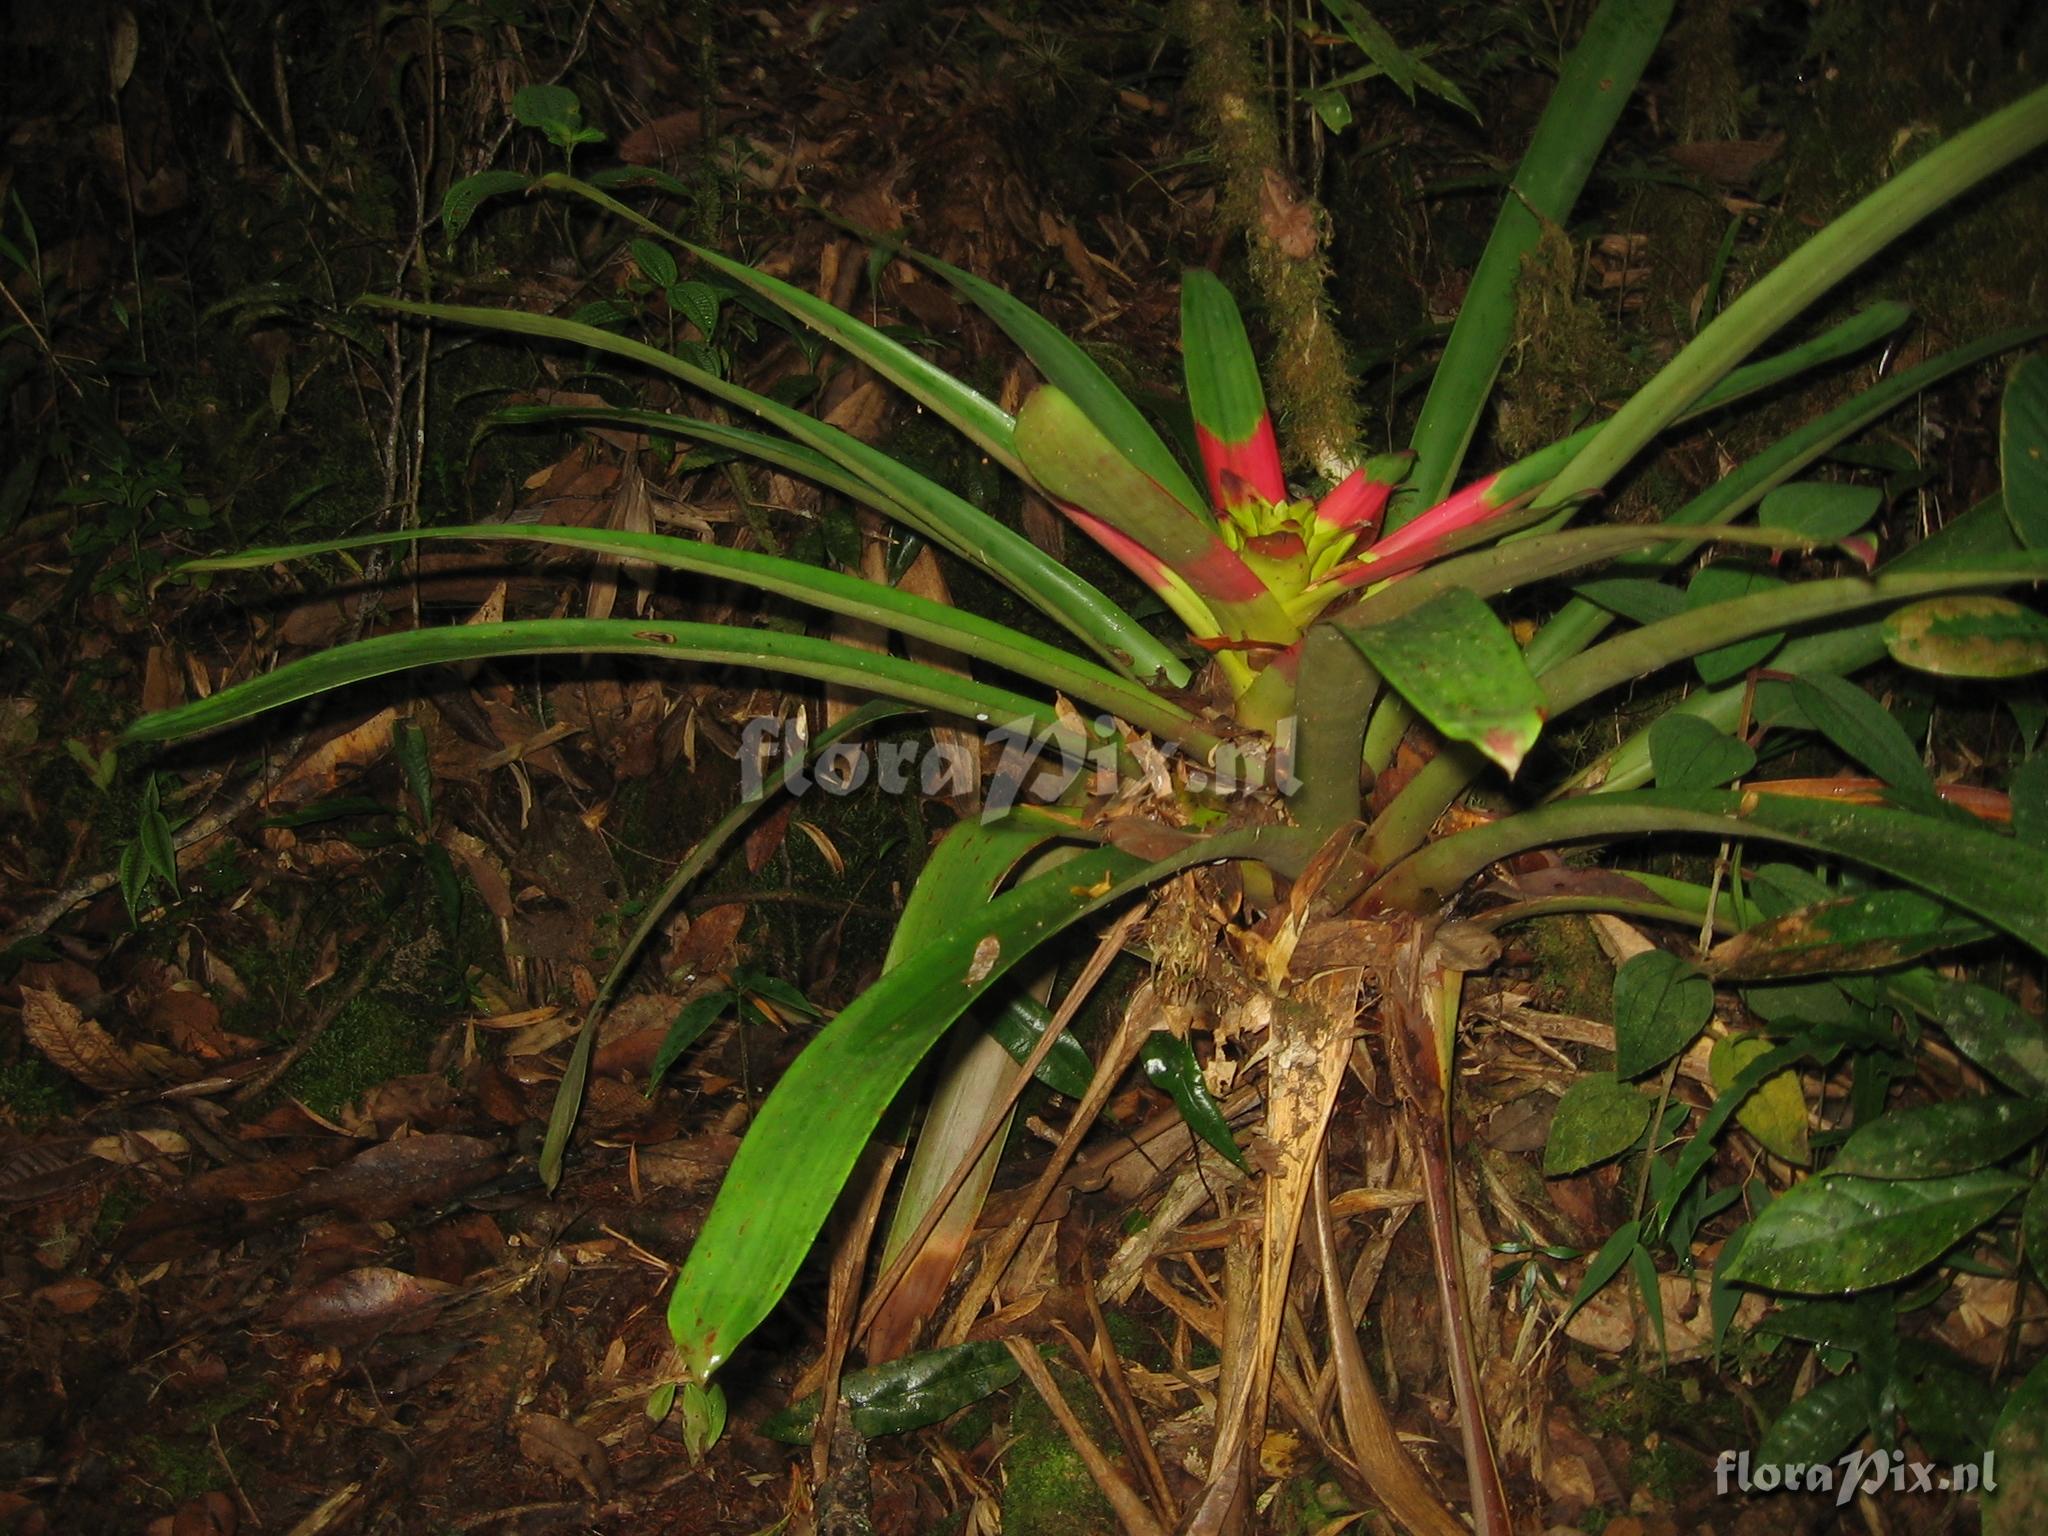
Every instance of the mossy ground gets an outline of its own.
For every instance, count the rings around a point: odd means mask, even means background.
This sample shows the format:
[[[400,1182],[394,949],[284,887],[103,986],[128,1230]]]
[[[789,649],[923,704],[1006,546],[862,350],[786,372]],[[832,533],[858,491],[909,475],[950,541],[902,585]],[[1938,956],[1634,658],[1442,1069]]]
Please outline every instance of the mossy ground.
[[[1072,1445],[1035,1392],[1021,1383],[1013,1394],[1007,1443],[1001,1464],[1003,1480],[1002,1517],[1004,1536],[1115,1536],[1122,1528]],[[1055,1381],[1096,1445],[1121,1465],[1115,1434],[1086,1380],[1054,1359],[1047,1361]]]

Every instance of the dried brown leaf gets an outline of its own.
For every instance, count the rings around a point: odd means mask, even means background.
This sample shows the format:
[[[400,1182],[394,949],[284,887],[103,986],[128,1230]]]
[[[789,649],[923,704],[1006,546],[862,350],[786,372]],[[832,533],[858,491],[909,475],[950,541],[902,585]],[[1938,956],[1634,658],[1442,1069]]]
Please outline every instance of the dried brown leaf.
[[[118,1092],[146,1084],[148,1076],[135,1061],[98,1023],[83,1016],[77,1007],[52,991],[26,986],[22,988],[23,1029],[27,1038],[51,1063],[84,1085],[100,1092]]]

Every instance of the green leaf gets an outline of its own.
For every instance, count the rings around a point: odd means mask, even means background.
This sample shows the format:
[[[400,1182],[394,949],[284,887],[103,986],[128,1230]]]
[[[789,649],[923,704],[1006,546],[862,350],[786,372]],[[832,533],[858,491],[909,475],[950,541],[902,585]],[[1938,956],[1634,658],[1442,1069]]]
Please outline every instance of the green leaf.
[[[1660,1066],[1684,1050],[1705,1027],[1713,1012],[1713,987],[1692,965],[1665,951],[1654,948],[1629,958],[1617,971],[1613,985],[1613,1021],[1616,1038],[1616,1076],[1623,1079],[1636,1078]]]
[[[1806,481],[1784,484],[1765,494],[1758,510],[1758,524],[1793,531],[1821,541],[1836,542],[1857,533],[1866,526],[1882,504],[1882,492],[1878,487]]]
[[[1939,1025],[1957,1048],[1974,1063],[2011,1090],[2048,1100],[2048,1026],[2027,1014],[2003,994],[1977,983],[1949,979],[1927,969],[1915,969],[1887,979],[1886,988],[1891,996]]]
[[[694,1460],[701,1460],[722,1436],[727,1417],[726,1399],[721,1385],[714,1383],[707,1386],[693,1381],[681,1385],[680,1397],[682,1434],[685,1447]]]
[[[1535,247],[1545,227],[1569,225],[1572,208],[1658,42],[1671,13],[1671,0],[1605,0],[1591,16],[1579,43],[1572,49],[1516,171],[1427,393],[1410,443],[1418,455],[1410,492],[1388,508],[1386,531],[1390,533],[1450,493],[1514,332],[1524,256]]]
[[[2036,1536],[2048,1515],[2048,1358],[2035,1364],[2007,1399],[1993,1429],[1990,1448],[1997,1488],[1985,1496],[1983,1511],[1984,1536]]]
[[[1019,1064],[1027,1060],[1050,1023],[1050,1013],[1033,998],[1014,993],[990,1014],[985,1028]],[[1036,1069],[1035,1078],[1047,1087],[1072,1099],[1084,1097],[1092,1080],[1094,1067],[1085,1047],[1068,1031],[1063,1032]]]
[[[840,1380],[841,1398],[850,1409],[854,1429],[867,1439],[928,1427],[1014,1383],[1021,1373],[1014,1357],[1000,1340],[968,1343],[914,1354],[846,1373]],[[815,1392],[765,1422],[759,1429],[763,1437],[789,1444],[808,1444],[812,1437],[821,1400]]]
[[[1668,1353],[1661,1290],[1653,1258],[1639,1240],[1629,1252],[1629,1262],[1639,1295],[1657,1340],[1660,1353]]]
[[[1689,612],[1783,588],[1785,583],[1767,573],[1740,566],[1715,564],[1696,570],[1686,589],[1687,608]],[[1767,659],[1784,639],[1783,632],[1760,635],[1700,653],[1693,660],[1702,681],[1713,685],[1740,676]]]
[[[1267,406],[1256,363],[1238,307],[1224,284],[1204,268],[1189,268],[1183,275],[1181,298],[1183,364],[1189,403],[1196,425],[1228,448],[1252,441],[1268,423]]]
[[[141,840],[137,838],[126,843],[123,847],[118,861],[117,876],[125,907],[132,924],[138,920],[142,909],[142,904],[154,875],[148,864]]]
[[[665,290],[676,283],[679,275],[675,258],[666,248],[652,240],[641,238],[631,242],[629,246],[630,255],[641,276],[658,287]]]
[[[1910,164],[1810,238],[1766,276],[1752,284],[1686,346],[1605,425],[1597,439],[1558,474],[1538,502],[1563,505],[1601,485],[1760,344],[1904,232],[2048,140],[2048,88],[2039,88],[1959,133]]]
[[[1888,1111],[1875,1121],[1857,1128],[1829,1166],[1829,1174],[1855,1174],[1878,1179],[1910,1179],[1970,1172],[2002,1161],[2048,1132],[2048,1105],[2019,1099],[1976,1098]]]
[[[778,1301],[809,1249],[874,1128],[910,1073],[952,1022],[1004,974],[1059,930],[1175,864],[1149,865],[1111,848],[1083,853],[1058,869],[1022,883],[916,950],[834,1018],[792,1064],[760,1108],[676,1283],[667,1315],[682,1359],[694,1380],[706,1380]],[[1233,851],[1220,837],[1181,861]]]
[[[1824,1379],[1780,1415],[1760,1442],[1755,1459],[1762,1465],[1785,1466],[1795,1464],[1814,1466],[1829,1463],[1869,1429],[1877,1406],[1869,1375],[1853,1370],[1841,1376]]]
[[[1724,1346],[1727,1332],[1735,1317],[1745,1296],[1728,1278],[1728,1271],[1738,1257],[1751,1229],[1750,1224],[1746,1223],[1730,1234],[1723,1244],[1715,1262],[1709,1293],[1709,1307],[1712,1326],[1712,1355],[1717,1361]]]
[[[1910,811],[1748,791],[1677,791],[1657,789],[1556,800],[1517,815],[1439,839],[1391,869],[1372,889],[1378,899],[1403,910],[1417,910],[1456,891],[1486,866],[1527,849],[1564,842],[1647,834],[1693,833],[1718,838],[1764,838],[1848,858],[1904,880],[2048,953],[2048,883],[2041,880],[2039,852],[1980,827]]]
[[[1834,897],[1776,916],[1718,944],[1705,959],[1708,971],[1718,979],[1750,980],[1885,969],[1937,950],[1979,940],[1991,933],[1989,927],[1923,895],[1905,890],[1876,890],[1845,897]]]
[[[572,89],[556,84],[533,84],[521,88],[515,93],[512,104],[513,117],[523,126],[545,130],[561,127],[573,127],[581,122],[581,102]]]
[[[1661,718],[1650,727],[1649,746],[1655,782],[1664,789],[1717,789],[1749,773],[1756,763],[1756,753],[1745,743],[1692,716],[1672,714]]]
[[[1577,584],[1572,588],[1577,596],[1633,623],[1644,624],[1670,619],[1688,610],[1684,592],[1663,581],[1639,577],[1600,577]]]
[[[1640,1140],[1654,1110],[1651,1100],[1644,1094],[1620,1081],[1614,1073],[1585,1073],[1572,1083],[1560,1100],[1549,1131],[1544,1158],[1544,1174],[1548,1177],[1570,1174],[1625,1152]]]
[[[1901,664],[1936,675],[1969,678],[2003,679],[2028,676],[2048,669],[2048,618],[2011,600],[1988,594],[1959,594],[1926,600],[1892,612],[1879,627],[1886,651]]]
[[[1539,735],[1547,710],[1545,699],[1510,631],[1479,596],[1462,587],[1444,592],[1410,612],[1368,629],[1347,629],[1346,634],[1393,688],[1449,739],[1471,743],[1512,776]]]
[[[407,788],[420,808],[422,825],[431,826],[433,819],[433,778],[426,734],[413,719],[400,717],[392,722],[392,742]]]
[[[1892,1377],[1898,1408],[1933,1460],[1956,1466],[1978,1460],[1988,1447],[1996,1417],[1994,1398],[1986,1392],[1984,1379],[1947,1350],[1921,1340],[1901,1340],[1901,1364]]]
[[[2023,547],[2048,550],[2048,358],[2037,355],[2024,360],[2012,373],[2003,396],[2000,427],[2001,462],[2006,512]]]
[[[537,84],[524,87],[514,94],[512,109],[515,119],[524,126],[544,132],[551,141],[566,151],[578,144],[602,141],[605,136],[602,131],[583,123],[581,102],[574,91],[561,85]]]
[[[1148,1081],[1170,1096],[1188,1127],[1236,1167],[1250,1173],[1251,1169],[1216,1101],[1209,1092],[1200,1067],[1186,1041],[1166,1031],[1153,1031],[1141,1046],[1138,1062]]]
[[[706,624],[567,619],[515,621],[485,626],[457,626],[382,635],[297,660],[204,699],[140,719],[129,727],[125,740],[167,740],[227,725],[274,707],[358,681],[416,667],[501,656],[614,654],[757,667],[878,693],[985,722],[1029,722],[1033,732],[1063,729],[1049,706],[924,665],[807,636]]]
[[[721,306],[721,296],[710,284],[699,281],[674,282],[672,278],[665,292],[669,304],[708,339],[716,329]]]
[[[1824,1175],[1806,1180],[1778,1199],[1757,1219],[1730,1278],[1771,1289],[1811,1294],[1853,1292],[1901,1280],[1921,1270],[2004,1209],[2027,1184],[2022,1179],[1996,1172],[1975,1172],[1954,1177],[1900,1181]]]
[[[1864,1357],[1877,1357],[1892,1340],[1897,1326],[1893,1311],[1883,1297],[1866,1295],[1854,1301],[1812,1300],[1787,1303],[1768,1315],[1758,1324],[1758,1331],[1807,1341],[1829,1350]]]
[[[484,172],[461,179],[451,184],[444,194],[441,213],[448,240],[452,243],[462,234],[480,206],[490,199],[512,192],[525,190],[530,184],[530,178],[519,172],[498,170]]]
[[[1416,77],[1414,62],[1382,24],[1357,0],[1322,0],[1324,4],[1348,37],[1371,61],[1412,103],[1415,95]]]
[[[1788,1068],[1769,1075],[1736,1100],[1735,1114],[1739,1123],[1771,1153],[1799,1167],[1810,1164],[1807,1110],[1797,1072]],[[1709,1056],[1709,1073],[1719,1097],[1732,1095],[1750,1067],[1773,1052],[1767,1040],[1757,1035],[1729,1035],[1716,1042]],[[1709,1136],[1704,1125],[1696,1136]]]
[[[867,500],[1005,584],[1079,636],[1120,671],[1145,678],[1160,674],[1176,685],[1187,681],[1187,670],[1178,658],[1106,597],[1017,532],[950,491],[844,431],[739,386],[645,343],[548,315],[476,307],[430,304],[363,296],[360,305],[590,348],[666,374],[768,421],[816,453],[823,454],[867,486]]]
[[[175,841],[169,822],[161,811],[151,808],[140,817],[137,838],[145,866],[152,876],[168,885],[175,896],[179,888],[179,879]]]
[[[2037,752],[2012,775],[2009,788],[2013,835],[2018,842],[2048,852],[2048,753]]]
[[[1568,1305],[1564,1318],[1566,1322],[1609,1283],[1639,1247],[1640,1220],[1631,1220],[1615,1230],[1589,1261],[1585,1272]],[[1645,1115],[1649,1106],[1645,1100]]]
[[[860,578],[769,555],[663,535],[540,525],[460,525],[246,551],[187,564],[187,571],[258,568],[320,554],[425,539],[512,540],[553,544],[593,555],[620,556],[737,583],[883,627],[980,659],[1078,700],[1093,704],[1160,736],[1179,740],[1203,754],[1213,745],[1188,732],[1191,716],[1161,697],[1091,661],[976,614]],[[654,413],[598,413],[639,426],[678,421]],[[809,473],[799,456],[789,465],[799,473]],[[738,439],[755,439],[759,434],[737,432]]]
[[[670,1068],[716,1020],[734,1006],[737,996],[730,988],[719,987],[707,992],[686,1004],[677,1013],[657,1052],[649,1071],[647,1091],[651,1097]]]
[[[1932,798],[1934,785],[1920,754],[1893,716],[1864,690],[1845,678],[1824,673],[1795,679],[1792,693],[1803,713],[1836,748],[1893,787]]]
[[[2022,1243],[2027,1258],[2037,1276],[2048,1280],[2048,1177],[2037,1176],[2029,1190],[2022,1209],[2021,1222]]]
[[[907,252],[956,287],[994,321],[1042,372],[1049,384],[1062,391],[1138,473],[1156,482],[1200,520],[1212,519],[1205,498],[1140,411],[1084,351],[1033,310],[991,283],[931,257]]]

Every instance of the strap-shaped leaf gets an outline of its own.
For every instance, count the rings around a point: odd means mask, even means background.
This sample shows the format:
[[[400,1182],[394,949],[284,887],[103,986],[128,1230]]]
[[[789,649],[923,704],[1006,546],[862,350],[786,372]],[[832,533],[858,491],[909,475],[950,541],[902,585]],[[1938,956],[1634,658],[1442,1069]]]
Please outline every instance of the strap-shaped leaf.
[[[1018,414],[1016,447],[1039,484],[1061,502],[1076,505],[1137,542],[1207,603],[1226,635],[1285,645],[1299,632],[1273,594],[1210,524],[1190,514],[1158,483],[1135,468],[1063,389],[1048,385],[1036,390]]]
[[[1911,164],[1812,237],[1714,319],[1608,422],[1597,439],[1576,457],[1538,498],[1538,505],[1561,505],[1571,497],[1601,486],[1683,411],[1767,338],[1893,240],[1935,211],[2048,141],[2048,86],[2044,86],[1966,129]]]
[[[1915,570],[1883,573],[1873,578],[1838,578],[1804,583],[1715,604],[1627,632],[1543,673],[1543,688],[1555,713],[1576,705],[1611,687],[1632,682],[1675,662],[1758,635],[1951,591],[1985,589],[2048,580],[2048,550],[2011,555],[2003,563],[1942,571]]]
[[[1094,663],[975,614],[861,578],[765,554],[663,535],[538,524],[489,524],[418,529],[251,550],[189,562],[182,569],[192,571],[251,569],[326,553],[412,541],[452,539],[538,543],[637,560],[744,585],[947,647],[1114,713],[1140,728],[1208,750],[1215,740],[1184,709]],[[1189,732],[1208,738],[1208,746],[1190,740]]]
[[[687,240],[573,176],[557,173],[542,177],[535,186],[569,191],[683,250],[835,342],[948,421],[1006,467],[1019,470],[1011,446],[1012,419],[999,406],[919,354],[827,302],[767,273]]]
[[[1818,901],[1764,921],[1717,945],[1705,959],[1709,973],[1722,980],[1752,980],[1887,969],[1929,953],[1986,938],[1990,928],[1914,891],[1878,890]]]
[[[1569,58],[1526,150],[1477,267],[1420,413],[1411,445],[1419,456],[1412,480],[1416,495],[1389,510],[1388,527],[1395,528],[1442,499],[1451,488],[1513,333],[1516,292],[1524,254],[1535,247],[1545,222],[1564,224],[1597,158],[1664,30],[1672,0],[1604,0]]]
[[[2040,879],[2040,853],[1994,832],[1936,817],[1890,808],[1774,796],[1754,788],[1743,792],[1642,790],[1556,802],[1440,840],[1395,867],[1373,889],[1380,900],[1405,910],[1431,910],[1491,863],[1535,847],[1648,834],[1691,833],[1712,837],[1765,839],[1816,850],[1885,872],[1985,921],[2048,956],[2048,883]]]
[[[552,316],[509,310],[419,303],[368,296],[361,303],[449,322],[576,345],[627,359],[666,374],[762,418],[873,486],[923,533],[1005,584],[1075,633],[1115,668],[1142,677],[1162,676],[1177,685],[1188,678],[1185,665],[1108,598],[1027,539],[962,498],[842,430],[716,376],[655,347],[590,326]]]
[[[1665,520],[1668,525],[1714,523],[1730,519],[1808,466],[1841,441],[1940,380],[2013,347],[2029,344],[2043,333],[2039,325],[2004,331],[1939,355],[1883,381],[1788,435],[1685,504]],[[1546,625],[1529,646],[1532,668],[1540,674],[1588,645],[1610,623],[1606,615],[1584,600],[1573,600]],[[1672,566],[1686,558],[1683,546],[1674,546],[1631,563],[1646,566]],[[1729,375],[1706,399],[1712,398],[1760,365],[1750,365]],[[1923,559],[1932,539],[1901,556],[1902,562]]]
[[[1449,739],[1470,743],[1512,775],[1539,735],[1547,710],[1543,692],[1528,669],[1519,644],[1481,598],[1461,586],[1445,592],[1392,621],[1368,627],[1346,629],[1346,634],[1388,683]]]
[[[673,1291],[667,1318],[685,1367],[696,1380],[706,1380],[776,1304],[805,1256],[883,1112],[911,1071],[958,1015],[1048,938],[1089,913],[1192,858],[1152,865],[1107,847],[1087,853],[1000,896],[920,947],[835,1018],[789,1068],[763,1105],[735,1158]],[[1223,857],[1234,850],[1221,840],[1205,853]]]
[[[1220,509],[1238,504],[1248,491],[1275,505],[1288,499],[1280,456],[1256,363],[1238,307],[1225,285],[1206,269],[1194,268],[1183,273],[1181,300],[1181,333],[1184,371],[1192,414],[1214,505]]]
[[[758,668],[885,696],[984,723],[1024,722],[1026,730],[1069,734],[1053,707],[1019,694],[918,663],[809,636],[709,624],[616,620],[560,619],[453,626],[374,637],[294,661],[206,698],[136,720],[123,736],[128,741],[163,741],[213,730],[276,707],[355,682],[419,667],[510,656],[615,654]]]
[[[993,284],[932,257],[913,252],[905,253],[946,279],[995,322],[1041,371],[1049,382],[1067,394],[1136,471],[1152,479],[1199,518],[1207,520],[1211,514],[1193,481],[1140,411],[1080,347],[1026,305]]]

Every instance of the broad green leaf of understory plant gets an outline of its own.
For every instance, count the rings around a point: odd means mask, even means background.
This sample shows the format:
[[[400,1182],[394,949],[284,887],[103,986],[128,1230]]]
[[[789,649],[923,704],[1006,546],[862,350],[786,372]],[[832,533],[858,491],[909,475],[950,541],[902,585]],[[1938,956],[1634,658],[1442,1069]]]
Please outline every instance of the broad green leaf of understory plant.
[[[1619,1081],[1614,1073],[1586,1073],[1573,1082],[1561,1099],[1551,1125],[1545,1149],[1544,1172],[1547,1177],[1573,1173],[1626,1151],[1639,1141],[1653,1113],[1653,1103],[1647,1095]]]
[[[1878,1407],[1870,1376],[1860,1370],[1852,1370],[1840,1376],[1822,1379],[1776,1419],[1759,1444],[1755,1459],[1762,1465],[1778,1467],[1790,1465],[1825,1466],[1868,1430]]]
[[[554,144],[568,154],[580,144],[604,141],[606,136],[602,130],[584,123],[580,100],[572,89],[556,84],[537,84],[524,87],[515,93],[511,107],[515,119],[524,126],[542,131]]]
[[[1976,1172],[1958,1176],[1920,1180],[1883,1180],[1825,1175],[1808,1179],[1772,1203],[1755,1222],[1731,1273],[1731,1279],[1776,1290],[1808,1294],[1850,1293],[1904,1279],[1933,1262],[1971,1232],[2000,1213],[2026,1186],[2026,1180],[1998,1172]]]
[[[2048,1104],[2009,1098],[1976,1098],[1892,1110],[1852,1133],[1829,1166],[1829,1174],[1855,1174],[1877,1179],[1910,1179],[1966,1173],[2001,1162],[2048,1131]]]
[[[1886,969],[1940,949],[1976,941],[1989,936],[1990,928],[1916,892],[1885,889],[1823,900],[1771,918],[1717,945],[1706,958],[1706,968],[1717,980],[1759,980],[1821,974]]]
[[[1913,604],[1888,615],[1880,627],[1885,649],[1900,664],[1935,675],[1985,679],[2019,678],[2048,670],[2048,618],[2009,599],[1987,594],[1958,594]]]
[[[2035,549],[2048,549],[2048,357],[2036,355],[2023,361],[2011,376],[2004,395],[2001,414],[2000,445],[2006,513],[2022,545]]]
[[[1694,573],[1685,590],[1688,612],[1782,588],[1786,584],[1768,573],[1740,566],[1717,564],[1706,566]],[[1700,653],[1693,660],[1702,682],[1712,685],[1740,676],[1751,667],[1760,664],[1775,651],[1785,636],[1781,633],[1758,636]]]
[[[1209,1091],[1199,1065],[1186,1041],[1167,1031],[1154,1031],[1143,1041],[1137,1062],[1149,1082],[1169,1095],[1188,1127],[1236,1167],[1249,1173],[1250,1168],[1228,1125],[1221,1109]]]
[[[1511,633],[1481,598],[1466,588],[1453,588],[1394,620],[1345,632],[1386,681],[1450,740],[1468,742],[1512,776],[1539,735],[1547,712],[1546,701]]]
[[[1685,1049],[1707,1024],[1713,1013],[1713,985],[1693,967],[1668,951],[1652,949],[1631,957],[1616,972],[1613,989],[1613,1021],[1616,1039],[1615,1075],[1626,1080],[1649,1072]]]
[[[1864,529],[1880,507],[1883,495],[1878,488],[1829,482],[1802,481],[1785,484],[1767,493],[1758,507],[1758,521],[1761,526],[1780,527],[1828,542],[1838,542]]]
[[[1892,998],[1937,1024],[1964,1055],[2007,1088],[2037,1098],[2048,1099],[2048,1026],[2024,1012],[2005,995],[1978,983],[1949,979],[1930,969],[1916,968],[1885,979],[1885,991]]]
[[[1000,1340],[975,1342],[926,1351],[846,1373],[840,1380],[840,1396],[852,1413],[853,1428],[866,1440],[929,1426],[1015,1382],[1020,1374],[1016,1361]],[[815,1392],[760,1425],[761,1435],[788,1444],[809,1444],[821,1402]]]
[[[1756,754],[1748,744],[1717,729],[1707,722],[1685,715],[1668,715],[1650,726],[1649,748],[1656,785],[1665,789],[1718,789],[1747,774],[1756,764]]]
[[[1917,750],[1891,713],[1855,683],[1837,676],[1820,674],[1795,680],[1791,691],[1804,716],[1840,751],[1881,778],[1886,784],[1924,800],[1934,796],[1933,781]]]

